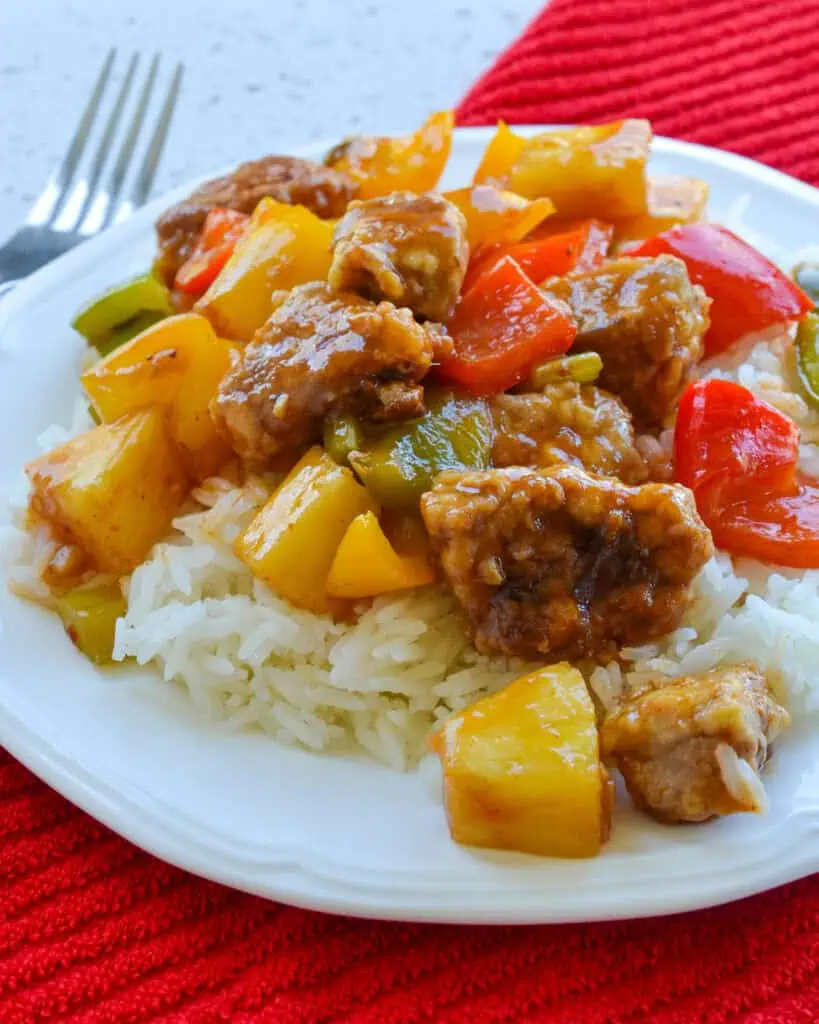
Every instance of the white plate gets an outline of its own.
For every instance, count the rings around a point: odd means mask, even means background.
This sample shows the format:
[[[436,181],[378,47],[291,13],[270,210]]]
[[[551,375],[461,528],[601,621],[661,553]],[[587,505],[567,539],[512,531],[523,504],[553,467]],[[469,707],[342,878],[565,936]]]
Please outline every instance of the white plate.
[[[158,681],[136,694],[131,673],[99,673],[74,650],[55,617],[12,597],[0,585],[0,740],[28,767],[79,806],[143,848],[193,872],[251,892],[310,907],[367,916],[454,922],[554,922],[640,916],[704,907],[775,886],[819,869],[819,735],[804,726],[789,733],[780,745],[767,776],[771,810],[767,817],[739,816],[703,827],[665,828],[625,808],[619,810],[612,839],[598,859],[575,862],[469,851],[449,841],[442,809],[417,775],[400,775],[363,760],[324,757],[281,747],[261,735],[232,735],[199,720],[177,691]],[[152,256],[154,216],[191,186],[157,201],[124,224],[37,273],[0,306],[0,486],[5,486],[35,449],[34,438],[48,423],[69,420],[81,346],[67,324],[80,304],[110,284],[143,270]],[[662,139],[656,141],[651,170],[700,177],[711,183],[710,216],[733,227],[787,266],[816,242],[819,191],[745,159],[700,147]],[[486,129],[459,130],[445,181],[448,186],[467,181],[490,134]]]

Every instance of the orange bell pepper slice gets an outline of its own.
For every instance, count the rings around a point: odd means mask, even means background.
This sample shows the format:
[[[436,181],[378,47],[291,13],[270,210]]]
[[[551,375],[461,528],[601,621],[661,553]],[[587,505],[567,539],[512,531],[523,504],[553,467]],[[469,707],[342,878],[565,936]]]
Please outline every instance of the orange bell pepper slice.
[[[522,239],[554,212],[554,206],[547,197],[530,200],[492,185],[477,185],[443,193],[445,197],[458,206],[467,221],[467,239],[472,252],[485,245],[517,242]]]
[[[591,270],[601,265],[607,255],[613,234],[613,226],[591,218],[568,230],[512,245],[502,245],[488,246],[478,252],[469,265],[463,287],[465,292],[490,264],[505,256],[510,256],[533,281],[540,283],[550,277],[563,275],[573,270]]]
[[[347,173],[359,184],[359,199],[369,199],[404,190],[420,193],[434,188],[442,174],[450,153],[454,116],[450,110],[432,114],[417,131],[407,136],[396,138],[358,136],[343,143],[326,159],[334,168]]]
[[[575,338],[576,325],[565,308],[546,298],[511,257],[506,256],[494,263],[475,282],[462,298],[448,327],[453,343],[453,352],[443,358],[439,366],[439,374],[477,394],[490,394],[504,391],[522,381],[534,364],[567,351]]]

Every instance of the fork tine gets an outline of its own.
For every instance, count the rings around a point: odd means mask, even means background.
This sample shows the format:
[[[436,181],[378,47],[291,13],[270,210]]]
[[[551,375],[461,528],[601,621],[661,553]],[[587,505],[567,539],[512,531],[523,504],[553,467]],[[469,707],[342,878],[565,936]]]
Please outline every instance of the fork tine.
[[[96,190],[112,144],[116,130],[119,124],[126,101],[131,88],[138,64],[138,56],[135,52],[132,56],[113,107],[110,112],[87,179],[85,196],[80,210],[76,218],[75,228],[81,224],[92,203],[96,197]]]
[[[65,156],[55,175],[53,183],[57,191],[53,208],[40,223],[49,224],[54,222],[66,198],[70,184],[83,153],[104,92],[113,67],[116,55],[116,49],[112,47],[106,58],[87,105],[82,114]]]
[[[180,61],[176,66],[169,90],[164,101],[149,147],[139,171],[131,195],[131,201],[136,207],[144,204],[150,192],[163,150],[179,93],[184,68]]]
[[[107,208],[100,228],[106,228],[113,218],[116,206],[136,145],[157,75],[159,64],[159,55],[155,54],[152,60],[146,81],[144,85],[110,178],[108,190],[109,196]]]

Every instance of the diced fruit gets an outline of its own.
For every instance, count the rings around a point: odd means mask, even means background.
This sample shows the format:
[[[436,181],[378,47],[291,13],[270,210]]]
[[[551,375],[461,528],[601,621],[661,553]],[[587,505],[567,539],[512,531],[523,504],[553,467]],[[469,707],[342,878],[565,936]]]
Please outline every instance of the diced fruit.
[[[82,377],[82,382],[95,410],[103,422],[112,422],[125,414],[150,405],[159,405],[166,411],[170,434],[182,448],[193,476],[200,480],[214,473],[230,455],[230,449],[210,415],[208,406],[217,393],[218,385],[230,365],[234,344],[216,336],[210,324],[204,317],[190,313],[171,317],[155,325],[91,367]]]
[[[327,582],[327,595],[338,598],[358,599],[425,585],[434,581],[435,574],[430,562],[423,557],[398,554],[384,533],[374,513],[366,512],[356,517],[349,526],[336,553]]]
[[[152,545],[166,533],[188,490],[188,476],[181,454],[168,433],[161,409],[154,407],[128,415],[110,424],[103,424],[71,440],[29,464],[26,470],[32,489],[29,506],[33,515],[48,522],[56,537],[82,550],[89,568],[119,575],[130,572],[146,557]]]
[[[232,339],[248,341],[267,319],[273,308],[272,295],[274,291],[313,281],[325,280],[329,270],[333,223],[321,219],[303,206],[285,204],[266,197],[257,205],[249,224],[224,267],[196,305],[196,310],[206,316],[219,334]]]
[[[589,857],[596,855],[608,833],[611,801],[610,781],[600,759],[594,707],[581,674],[566,662],[537,670],[447,720],[430,741],[442,760],[446,811],[453,840],[467,845],[514,850],[546,856]]]
[[[273,591],[296,606],[319,613],[328,612],[327,580],[337,550],[351,522],[369,508],[368,494],[349,470],[336,464],[319,446],[308,450],[235,543],[235,552],[255,576],[269,585]]]
[[[619,220],[615,225],[615,240],[618,244],[650,238],[677,225],[697,221],[704,215],[710,189],[706,182],[698,179],[673,176],[648,179],[647,192],[647,212]]]
[[[57,612],[74,644],[84,655],[97,664],[103,665],[112,663],[116,620],[126,613],[127,605],[119,583],[110,583],[101,585],[75,588],[58,597],[55,606]]]

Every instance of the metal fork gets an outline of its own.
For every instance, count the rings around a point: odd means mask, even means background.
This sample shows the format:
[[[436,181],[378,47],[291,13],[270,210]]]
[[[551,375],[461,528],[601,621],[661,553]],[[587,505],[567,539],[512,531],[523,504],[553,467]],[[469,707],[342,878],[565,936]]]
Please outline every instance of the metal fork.
[[[177,63],[157,117],[141,163],[127,191],[125,185],[153,94],[159,68],[159,56],[155,54],[121,141],[118,153],[104,182],[103,178],[118,130],[124,123],[127,101],[137,74],[139,54],[132,55],[101,132],[96,149],[88,164],[81,167],[87,144],[97,123],[101,105],[116,61],[117,51],[113,48],[107,56],[64,158],[31,208],[22,228],[0,248],[0,297],[22,278],[129,214],[145,203],[150,193],[177,101],[183,72],[183,64]]]

